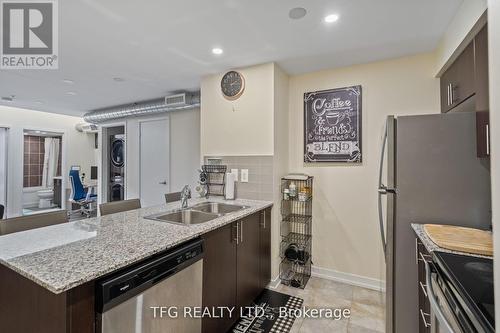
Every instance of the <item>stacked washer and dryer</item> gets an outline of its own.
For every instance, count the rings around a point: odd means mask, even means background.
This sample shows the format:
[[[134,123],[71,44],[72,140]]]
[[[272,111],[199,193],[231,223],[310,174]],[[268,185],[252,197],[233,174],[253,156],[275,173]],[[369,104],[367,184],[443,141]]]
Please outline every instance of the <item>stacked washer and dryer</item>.
[[[108,168],[109,172],[108,201],[109,202],[124,200],[125,186],[125,140],[124,127],[122,126],[112,128],[108,128],[108,134],[109,138],[108,143],[109,160]]]

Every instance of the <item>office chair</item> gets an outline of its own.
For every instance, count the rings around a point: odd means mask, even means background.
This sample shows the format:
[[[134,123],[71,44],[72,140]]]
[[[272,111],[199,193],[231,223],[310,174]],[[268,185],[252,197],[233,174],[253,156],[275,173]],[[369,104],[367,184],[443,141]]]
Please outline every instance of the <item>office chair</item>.
[[[81,214],[90,217],[93,211],[97,209],[92,207],[92,204],[96,202],[97,198],[97,195],[92,193],[92,187],[84,188],[79,175],[79,170],[70,170],[69,174],[71,185],[71,191],[69,201],[80,206],[80,210]]]

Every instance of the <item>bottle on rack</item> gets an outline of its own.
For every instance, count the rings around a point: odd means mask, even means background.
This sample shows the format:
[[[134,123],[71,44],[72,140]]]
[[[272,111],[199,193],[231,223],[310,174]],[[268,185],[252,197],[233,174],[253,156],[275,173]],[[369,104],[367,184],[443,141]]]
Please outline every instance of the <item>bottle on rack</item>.
[[[291,182],[289,186],[289,195],[291,198],[295,198],[297,195],[297,187],[295,183],[296,182]]]
[[[290,193],[289,189],[284,189],[283,192],[283,200],[289,200],[290,198]]]

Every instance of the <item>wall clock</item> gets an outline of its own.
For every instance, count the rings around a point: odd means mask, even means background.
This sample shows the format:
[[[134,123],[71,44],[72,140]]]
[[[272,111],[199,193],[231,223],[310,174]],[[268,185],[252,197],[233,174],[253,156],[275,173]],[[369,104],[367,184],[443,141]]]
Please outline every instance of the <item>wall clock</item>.
[[[221,90],[224,97],[229,100],[236,100],[242,95],[245,88],[245,82],[244,78],[240,72],[234,71],[229,71],[222,77],[221,84]]]

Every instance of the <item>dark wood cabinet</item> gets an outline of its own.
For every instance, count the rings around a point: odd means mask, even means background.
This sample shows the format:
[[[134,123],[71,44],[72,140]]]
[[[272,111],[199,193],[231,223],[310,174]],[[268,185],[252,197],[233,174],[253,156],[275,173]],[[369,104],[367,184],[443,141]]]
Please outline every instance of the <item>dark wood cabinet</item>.
[[[488,27],[486,24],[450,67],[443,74],[440,78],[441,112],[444,113],[462,109],[468,111],[476,110],[477,157],[481,158],[489,158],[489,91],[488,58]],[[474,99],[468,99],[474,96]],[[464,103],[466,101],[471,103]]]
[[[489,144],[489,92],[488,57],[488,35],[487,26],[485,26],[478,34],[474,40],[475,46],[476,63],[475,68],[475,82],[477,88],[476,99],[476,124],[477,146],[477,156],[480,158],[488,158],[490,153]]]
[[[240,235],[237,251],[237,304],[238,308],[250,305],[262,290],[261,286],[260,267],[260,258],[261,254],[260,245],[260,232],[261,228],[260,221],[260,213],[251,215],[240,221],[238,230]]]
[[[489,130],[489,112],[485,111],[476,112],[476,131],[477,157],[482,158],[488,158],[490,155],[490,144],[489,139],[490,135]]]
[[[486,25],[482,29],[474,39],[475,51],[475,75],[476,97],[476,111],[489,111],[489,77],[488,70],[489,72],[488,59],[488,30]]]
[[[237,261],[236,256],[236,222],[215,230],[203,236],[204,242],[203,284],[203,294],[202,298],[203,306],[208,307],[224,306],[231,307],[236,307],[236,265]],[[202,332],[224,332],[228,331],[236,319],[226,316],[222,318],[203,318],[202,323]]]
[[[419,306],[418,313],[419,321],[419,333],[427,333],[431,332],[431,328],[430,324],[431,320],[430,309],[430,305],[427,293],[426,287],[426,274],[425,261],[432,261],[432,257],[428,252],[425,247],[417,237],[416,240],[416,254],[415,252],[416,263],[418,266],[418,284],[416,287],[418,290],[418,294]]]
[[[271,280],[271,209],[267,209],[261,212],[260,241],[260,284],[261,288],[265,288]]]
[[[475,60],[474,55],[474,44],[472,41],[459,56],[457,59],[441,77],[440,81],[441,99],[441,109],[443,113],[448,112],[475,94],[475,73],[474,64]]]
[[[216,307],[223,306],[235,308],[232,317],[227,316],[223,318],[203,318],[202,323],[202,333],[212,333],[227,332],[238,318],[240,307],[249,306],[261,292],[270,280],[271,268],[270,260],[271,242],[271,208],[251,215],[231,224],[213,231],[203,236],[204,242],[203,296],[202,301],[204,307]]]
[[[0,331],[12,333],[91,333],[95,332],[94,291],[94,283],[90,282],[59,294],[55,294],[4,266],[0,264]]]

